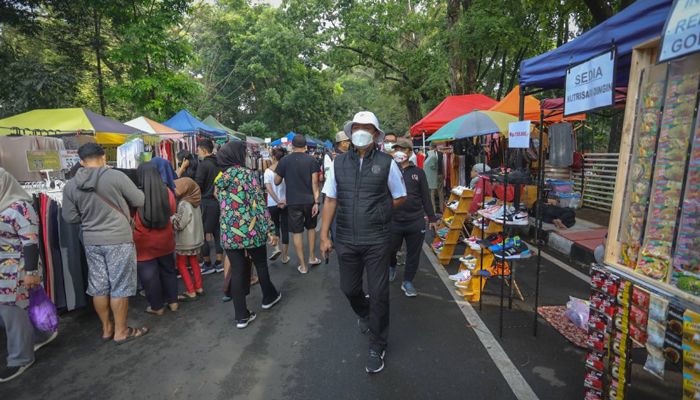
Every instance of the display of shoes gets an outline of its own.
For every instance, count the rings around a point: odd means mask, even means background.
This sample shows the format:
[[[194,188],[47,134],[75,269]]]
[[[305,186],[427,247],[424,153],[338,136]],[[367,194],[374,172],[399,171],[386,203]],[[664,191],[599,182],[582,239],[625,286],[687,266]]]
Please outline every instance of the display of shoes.
[[[471,279],[472,278],[465,280],[460,280],[455,282],[455,287],[459,288],[460,289],[471,289],[471,282],[470,284]]]
[[[495,253],[502,252],[511,248],[516,247],[521,245],[521,241],[519,236],[515,236],[507,239],[501,243],[495,244],[489,246],[489,250]]]
[[[500,233],[496,233],[486,237],[485,239],[478,241],[479,244],[485,246],[483,247],[488,247],[499,244],[503,241],[503,235]]]
[[[518,225],[525,226],[529,225],[529,214],[526,212],[522,211],[515,214],[510,214],[506,215],[506,220],[507,224],[512,225]]]
[[[483,217],[478,219],[472,220],[472,225],[478,228],[483,229],[487,228],[489,224],[489,221]]]
[[[468,255],[459,258],[459,261],[466,264],[471,263],[475,263],[477,259],[473,256],[472,255]]]
[[[464,270],[456,273],[456,274],[451,275],[450,274],[448,278],[453,281],[458,281],[466,279],[470,279],[472,273],[468,270]]]
[[[511,247],[505,251],[505,259],[520,259],[529,258],[531,254],[529,247],[525,243],[521,241],[519,245]],[[502,253],[495,253],[494,255],[498,258],[502,258]]]
[[[448,228],[442,228],[437,231],[437,235],[442,238],[443,237],[444,237],[449,233],[450,229]]]
[[[447,225],[451,225],[454,219],[454,216],[449,216],[451,217],[446,217],[443,219],[444,221]]]
[[[470,190],[468,187],[462,186],[457,186],[452,189],[452,193],[459,196],[462,196],[464,192]]]

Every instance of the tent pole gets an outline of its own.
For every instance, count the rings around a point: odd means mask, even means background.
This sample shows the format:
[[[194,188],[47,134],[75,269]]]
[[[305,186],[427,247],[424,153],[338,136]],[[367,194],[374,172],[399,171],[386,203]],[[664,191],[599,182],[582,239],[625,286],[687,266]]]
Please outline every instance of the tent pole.
[[[544,123],[544,111],[541,106],[540,117],[540,127],[539,138],[538,161],[537,191],[536,214],[536,224],[535,241],[537,248],[536,275],[535,295],[534,306],[534,313],[533,336],[537,337],[538,319],[539,289],[540,283],[541,256],[543,241],[540,236],[542,228],[542,214],[541,210],[542,194],[544,175],[543,137]]]

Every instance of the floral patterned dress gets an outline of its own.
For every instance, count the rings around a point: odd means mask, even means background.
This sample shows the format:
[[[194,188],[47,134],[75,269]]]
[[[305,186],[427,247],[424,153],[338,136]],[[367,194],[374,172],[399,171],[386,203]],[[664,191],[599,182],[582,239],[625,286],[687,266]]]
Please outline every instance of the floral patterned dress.
[[[268,238],[268,234],[274,234],[274,226],[271,221],[262,189],[258,180],[250,170],[242,167],[235,166],[227,169],[220,174],[215,181],[221,212],[220,220],[221,238],[222,248],[230,250],[255,248],[265,246]]]
[[[26,288],[21,284],[24,276],[24,268],[23,247],[38,243],[39,228],[38,227],[39,219],[32,205],[24,201],[14,202],[10,207],[0,211],[0,305],[15,305],[25,309],[28,305],[28,294]]]

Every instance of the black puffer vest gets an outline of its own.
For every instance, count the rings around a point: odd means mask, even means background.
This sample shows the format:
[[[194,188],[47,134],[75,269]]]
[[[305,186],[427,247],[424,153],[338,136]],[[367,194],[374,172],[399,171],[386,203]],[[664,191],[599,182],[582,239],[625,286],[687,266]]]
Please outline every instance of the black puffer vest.
[[[392,209],[392,198],[387,184],[392,160],[390,156],[373,149],[368,152],[362,161],[362,166],[360,171],[360,157],[354,149],[337,157],[334,163],[334,172],[337,185],[337,224],[336,237],[337,241],[344,244],[359,245],[368,245],[385,244],[390,235],[390,225]]]

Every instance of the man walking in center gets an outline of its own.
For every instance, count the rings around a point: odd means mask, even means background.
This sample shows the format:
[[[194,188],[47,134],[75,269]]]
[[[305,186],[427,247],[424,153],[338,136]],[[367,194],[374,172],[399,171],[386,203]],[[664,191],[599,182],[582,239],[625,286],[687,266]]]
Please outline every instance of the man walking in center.
[[[220,207],[214,195],[215,186],[214,182],[221,170],[217,164],[216,157],[213,153],[214,146],[212,141],[208,139],[204,139],[197,143],[197,151],[200,161],[195,174],[195,181],[199,185],[201,193],[201,205],[202,217],[205,236],[205,242],[203,248],[203,253],[204,263],[201,269],[201,275],[207,275],[216,272],[222,272],[224,269],[222,261],[223,257],[223,249],[221,245],[220,234],[220,225],[219,221],[220,213]],[[211,253],[211,248],[215,248],[216,258],[216,262],[212,266]]]
[[[320,169],[317,160],[306,153],[307,143],[304,135],[296,134],[292,141],[293,152],[281,159],[276,169],[275,184],[280,185],[284,179],[286,186],[286,195],[289,223],[289,230],[293,235],[293,242],[299,262],[297,269],[300,274],[307,274],[309,266],[319,265],[322,261],[316,257],[315,252],[316,231],[320,192],[319,183],[319,175]],[[308,234],[309,255],[308,264],[304,256],[303,241],[303,233],[306,228]]]
[[[389,280],[388,271],[392,210],[406,200],[406,190],[399,167],[388,154],[377,151],[383,135],[379,127],[379,122],[373,113],[364,111],[354,115],[350,136],[353,146],[348,152],[337,157],[324,186],[325,201],[323,211],[321,235],[321,254],[326,258],[333,245],[329,237],[330,224],[337,212],[337,226],[335,242],[340,268],[340,286],[359,318],[358,323],[362,332],[370,334],[369,351],[365,369],[369,373],[379,373],[384,367],[384,357],[387,344],[389,321]],[[363,291],[363,274],[366,269],[369,299]]]
[[[137,279],[137,264],[131,224],[131,209],[144,206],[145,196],[126,175],[106,166],[105,151],[96,143],[86,143],[79,148],[78,153],[83,166],[72,179],[68,181],[64,190],[62,216],[68,223],[81,223],[88,267],[88,285],[87,294],[93,297],[94,307],[102,323],[103,330],[102,339],[106,341],[113,339],[118,345],[142,336],[149,332],[147,328],[131,328],[127,326],[128,297],[136,295]],[[110,309],[113,316],[113,323],[110,317]]]

